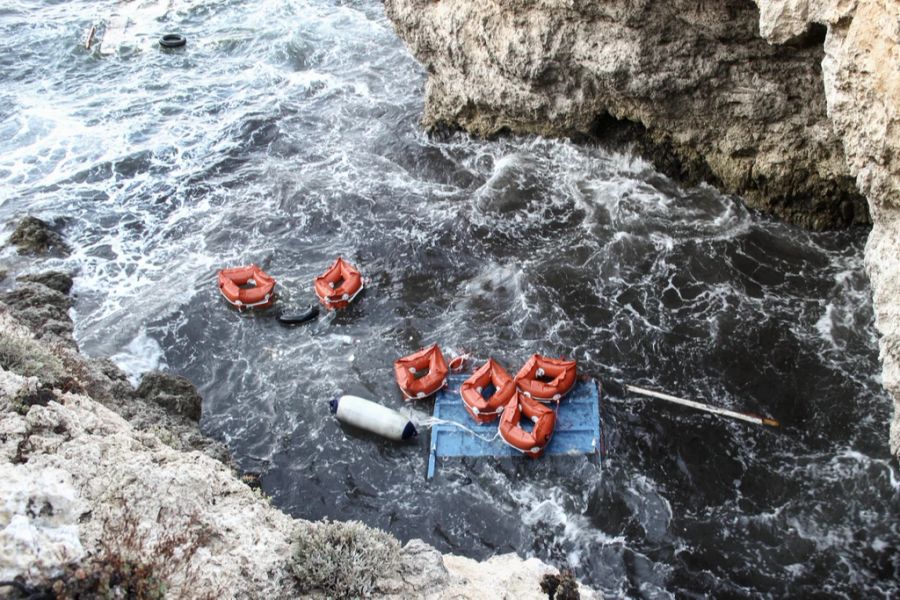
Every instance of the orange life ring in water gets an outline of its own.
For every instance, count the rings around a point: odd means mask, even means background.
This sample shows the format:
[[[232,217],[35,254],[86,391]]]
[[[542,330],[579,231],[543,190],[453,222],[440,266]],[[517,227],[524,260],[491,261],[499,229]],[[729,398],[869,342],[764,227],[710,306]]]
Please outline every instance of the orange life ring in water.
[[[575,382],[577,373],[577,365],[576,361],[553,359],[536,354],[531,357],[517,374],[515,378],[517,387],[524,395],[541,402],[559,401],[571,388]]]
[[[500,436],[508,445],[532,458],[540,457],[551,440],[556,422],[556,412],[519,392],[509,402],[501,414],[498,431]],[[531,431],[524,430],[520,423],[522,415],[532,421],[533,427]]]
[[[478,424],[484,424],[495,420],[516,392],[516,387],[514,381],[501,365],[491,358],[462,383],[460,390],[460,394],[466,410]],[[495,392],[486,398],[483,393],[489,389],[492,385]]]
[[[314,285],[316,295],[325,307],[331,309],[339,309],[347,307],[363,289],[363,280],[359,271],[339,256],[332,265],[321,275],[315,278]]]
[[[218,274],[218,287],[223,296],[233,305],[238,308],[266,308],[274,302],[274,288],[277,281],[254,264],[248,266],[220,270]]]
[[[395,376],[400,388],[407,400],[425,398],[435,393],[444,386],[449,370],[439,347],[435,344],[429,347],[397,360],[394,364]]]

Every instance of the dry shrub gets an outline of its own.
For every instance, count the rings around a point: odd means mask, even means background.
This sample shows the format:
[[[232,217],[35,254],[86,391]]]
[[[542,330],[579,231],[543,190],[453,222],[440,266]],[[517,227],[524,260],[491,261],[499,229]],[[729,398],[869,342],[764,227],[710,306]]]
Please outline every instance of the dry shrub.
[[[301,592],[320,591],[331,597],[340,598],[365,596],[371,593],[378,578],[393,567],[399,559],[400,544],[397,540],[385,532],[370,528],[359,522],[332,523],[327,521],[299,525],[294,533],[290,569]]]
[[[52,386],[57,385],[66,375],[64,367],[60,359],[46,351],[45,345],[29,338],[6,335],[2,335],[0,339],[0,367],[25,377],[37,377],[41,384]]]
[[[563,569],[557,574],[545,574],[540,584],[541,591],[548,594],[548,600],[579,600],[578,584],[571,570]]]
[[[152,541],[136,514],[126,505],[121,517],[105,519],[98,552],[80,562],[66,565],[60,575],[29,585],[20,579],[12,582],[0,582],[11,586],[13,593],[12,598],[41,598],[60,600],[107,598],[125,598],[131,600],[159,600],[176,597],[189,598],[219,598],[218,589],[202,596],[196,588],[199,572],[191,564],[193,557],[208,541],[209,533],[195,513],[177,523],[158,524],[166,531],[161,536]],[[181,594],[173,597],[170,584],[176,577],[181,580]]]

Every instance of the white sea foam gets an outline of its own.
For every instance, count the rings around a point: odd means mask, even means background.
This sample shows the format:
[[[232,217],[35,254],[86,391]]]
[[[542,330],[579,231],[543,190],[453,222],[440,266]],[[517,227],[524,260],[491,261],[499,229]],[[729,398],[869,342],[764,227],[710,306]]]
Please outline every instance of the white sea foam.
[[[807,234],[762,218],[710,188],[681,187],[629,154],[530,136],[484,141],[461,135],[430,139],[417,128],[425,74],[396,39],[379,3],[265,0],[254,5],[208,1],[182,4],[159,21],[145,20],[133,31],[151,41],[162,28],[187,34],[188,51],[169,53],[131,42],[111,60],[72,51],[71,35],[85,20],[60,6],[21,9],[40,29],[4,30],[19,42],[67,50],[62,58],[39,53],[30,65],[41,77],[11,76],[0,94],[11,108],[0,124],[0,216],[6,220],[25,211],[57,218],[74,252],[56,266],[76,272],[75,337],[88,353],[114,356],[132,378],[163,363],[195,380],[204,396],[204,429],[228,443],[237,457],[270,467],[279,501],[302,517],[309,510],[393,528],[415,521],[429,541],[476,554],[515,545],[517,550],[582,568],[609,596],[666,595],[667,585],[715,581],[724,596],[766,593],[730,580],[729,555],[704,533],[710,527],[748,547],[734,551],[754,568],[770,566],[766,541],[740,537],[745,527],[766,531],[793,522],[813,540],[837,531],[822,547],[826,568],[860,570],[867,560],[852,535],[872,531],[871,551],[884,553],[897,538],[896,527],[879,524],[890,510],[876,498],[898,491],[897,472],[871,449],[885,407],[873,375],[875,336],[858,238]],[[556,473],[554,459],[535,464],[446,461],[434,482],[423,483],[423,447],[388,446],[340,429],[323,402],[347,387],[425,419],[430,406],[403,403],[390,373],[393,359],[432,341],[501,357],[511,367],[534,351],[574,355],[586,371],[679,385],[733,406],[750,399],[766,410],[790,412],[791,422],[779,438],[725,425],[728,437],[701,419],[682,427],[654,412],[609,407],[608,431],[617,465]],[[373,282],[353,307],[299,328],[282,329],[273,318],[277,309],[312,302],[311,281],[338,253],[353,258]],[[216,269],[253,261],[279,278],[281,298],[272,313],[236,313],[217,295]],[[679,455],[681,437],[701,427],[705,442],[726,446],[729,499],[719,500],[708,477]],[[624,469],[608,494],[629,522],[621,534],[599,530],[589,502],[595,478]],[[522,516],[508,539],[496,539],[489,518],[496,505]],[[760,470],[777,481],[771,502],[753,493]],[[827,512],[828,503],[840,495],[853,509],[839,516]],[[709,511],[684,510],[695,497],[710,503]],[[701,576],[684,566],[692,560],[710,565]],[[850,423],[838,406],[866,415]],[[378,502],[369,502],[357,490],[378,491]],[[828,580],[822,587],[842,594],[839,580]],[[804,369],[829,382],[821,390]]]
[[[165,368],[164,353],[158,342],[147,334],[146,329],[142,328],[138,336],[128,343],[122,351],[109,357],[126,373],[132,385],[137,386],[143,374],[149,371]]]

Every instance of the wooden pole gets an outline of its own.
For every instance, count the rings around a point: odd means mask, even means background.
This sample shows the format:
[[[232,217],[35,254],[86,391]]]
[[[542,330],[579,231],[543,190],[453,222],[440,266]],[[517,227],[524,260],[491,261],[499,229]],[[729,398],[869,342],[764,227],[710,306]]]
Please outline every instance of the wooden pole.
[[[628,391],[641,395],[664,400],[696,409],[737,419],[760,425],[765,425],[779,428],[780,424],[777,420],[738,412],[712,406],[698,402],[681,398],[635,386],[626,384],[625,387]]]
[[[84,45],[85,49],[90,50],[93,43],[96,30],[96,25],[92,24],[85,36]]]

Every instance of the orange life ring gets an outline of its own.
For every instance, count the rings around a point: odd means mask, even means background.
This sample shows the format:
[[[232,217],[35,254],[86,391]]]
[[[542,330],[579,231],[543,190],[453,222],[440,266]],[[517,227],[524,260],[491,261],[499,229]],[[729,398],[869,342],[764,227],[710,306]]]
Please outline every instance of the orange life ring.
[[[315,278],[314,285],[316,295],[325,307],[331,309],[339,309],[347,307],[363,289],[363,280],[359,271],[339,256],[332,265],[321,275]]]
[[[239,308],[265,308],[274,302],[274,288],[276,284],[276,280],[254,264],[247,266],[220,270],[218,274],[218,287],[223,296],[233,305]]]
[[[491,358],[462,383],[460,390],[460,394],[466,410],[477,423],[484,424],[495,420],[502,412],[504,407],[517,391],[514,381],[501,365]],[[495,392],[489,397],[485,399],[484,392],[489,386],[493,386]]]
[[[428,397],[436,392],[444,386],[448,373],[448,368],[444,358],[438,346],[435,344],[429,347],[397,360],[394,364],[395,376],[398,384],[406,399],[410,400]]]
[[[516,393],[504,409],[501,415],[498,431],[500,436],[507,444],[532,458],[537,458],[541,456],[552,437],[556,422],[556,412],[521,393]],[[527,431],[521,427],[520,423],[522,415],[531,420],[534,424],[531,431]]]
[[[536,354],[531,357],[517,374],[515,378],[517,387],[524,395],[541,402],[559,401],[571,388],[575,382],[577,373],[577,365],[576,361],[553,359]]]

